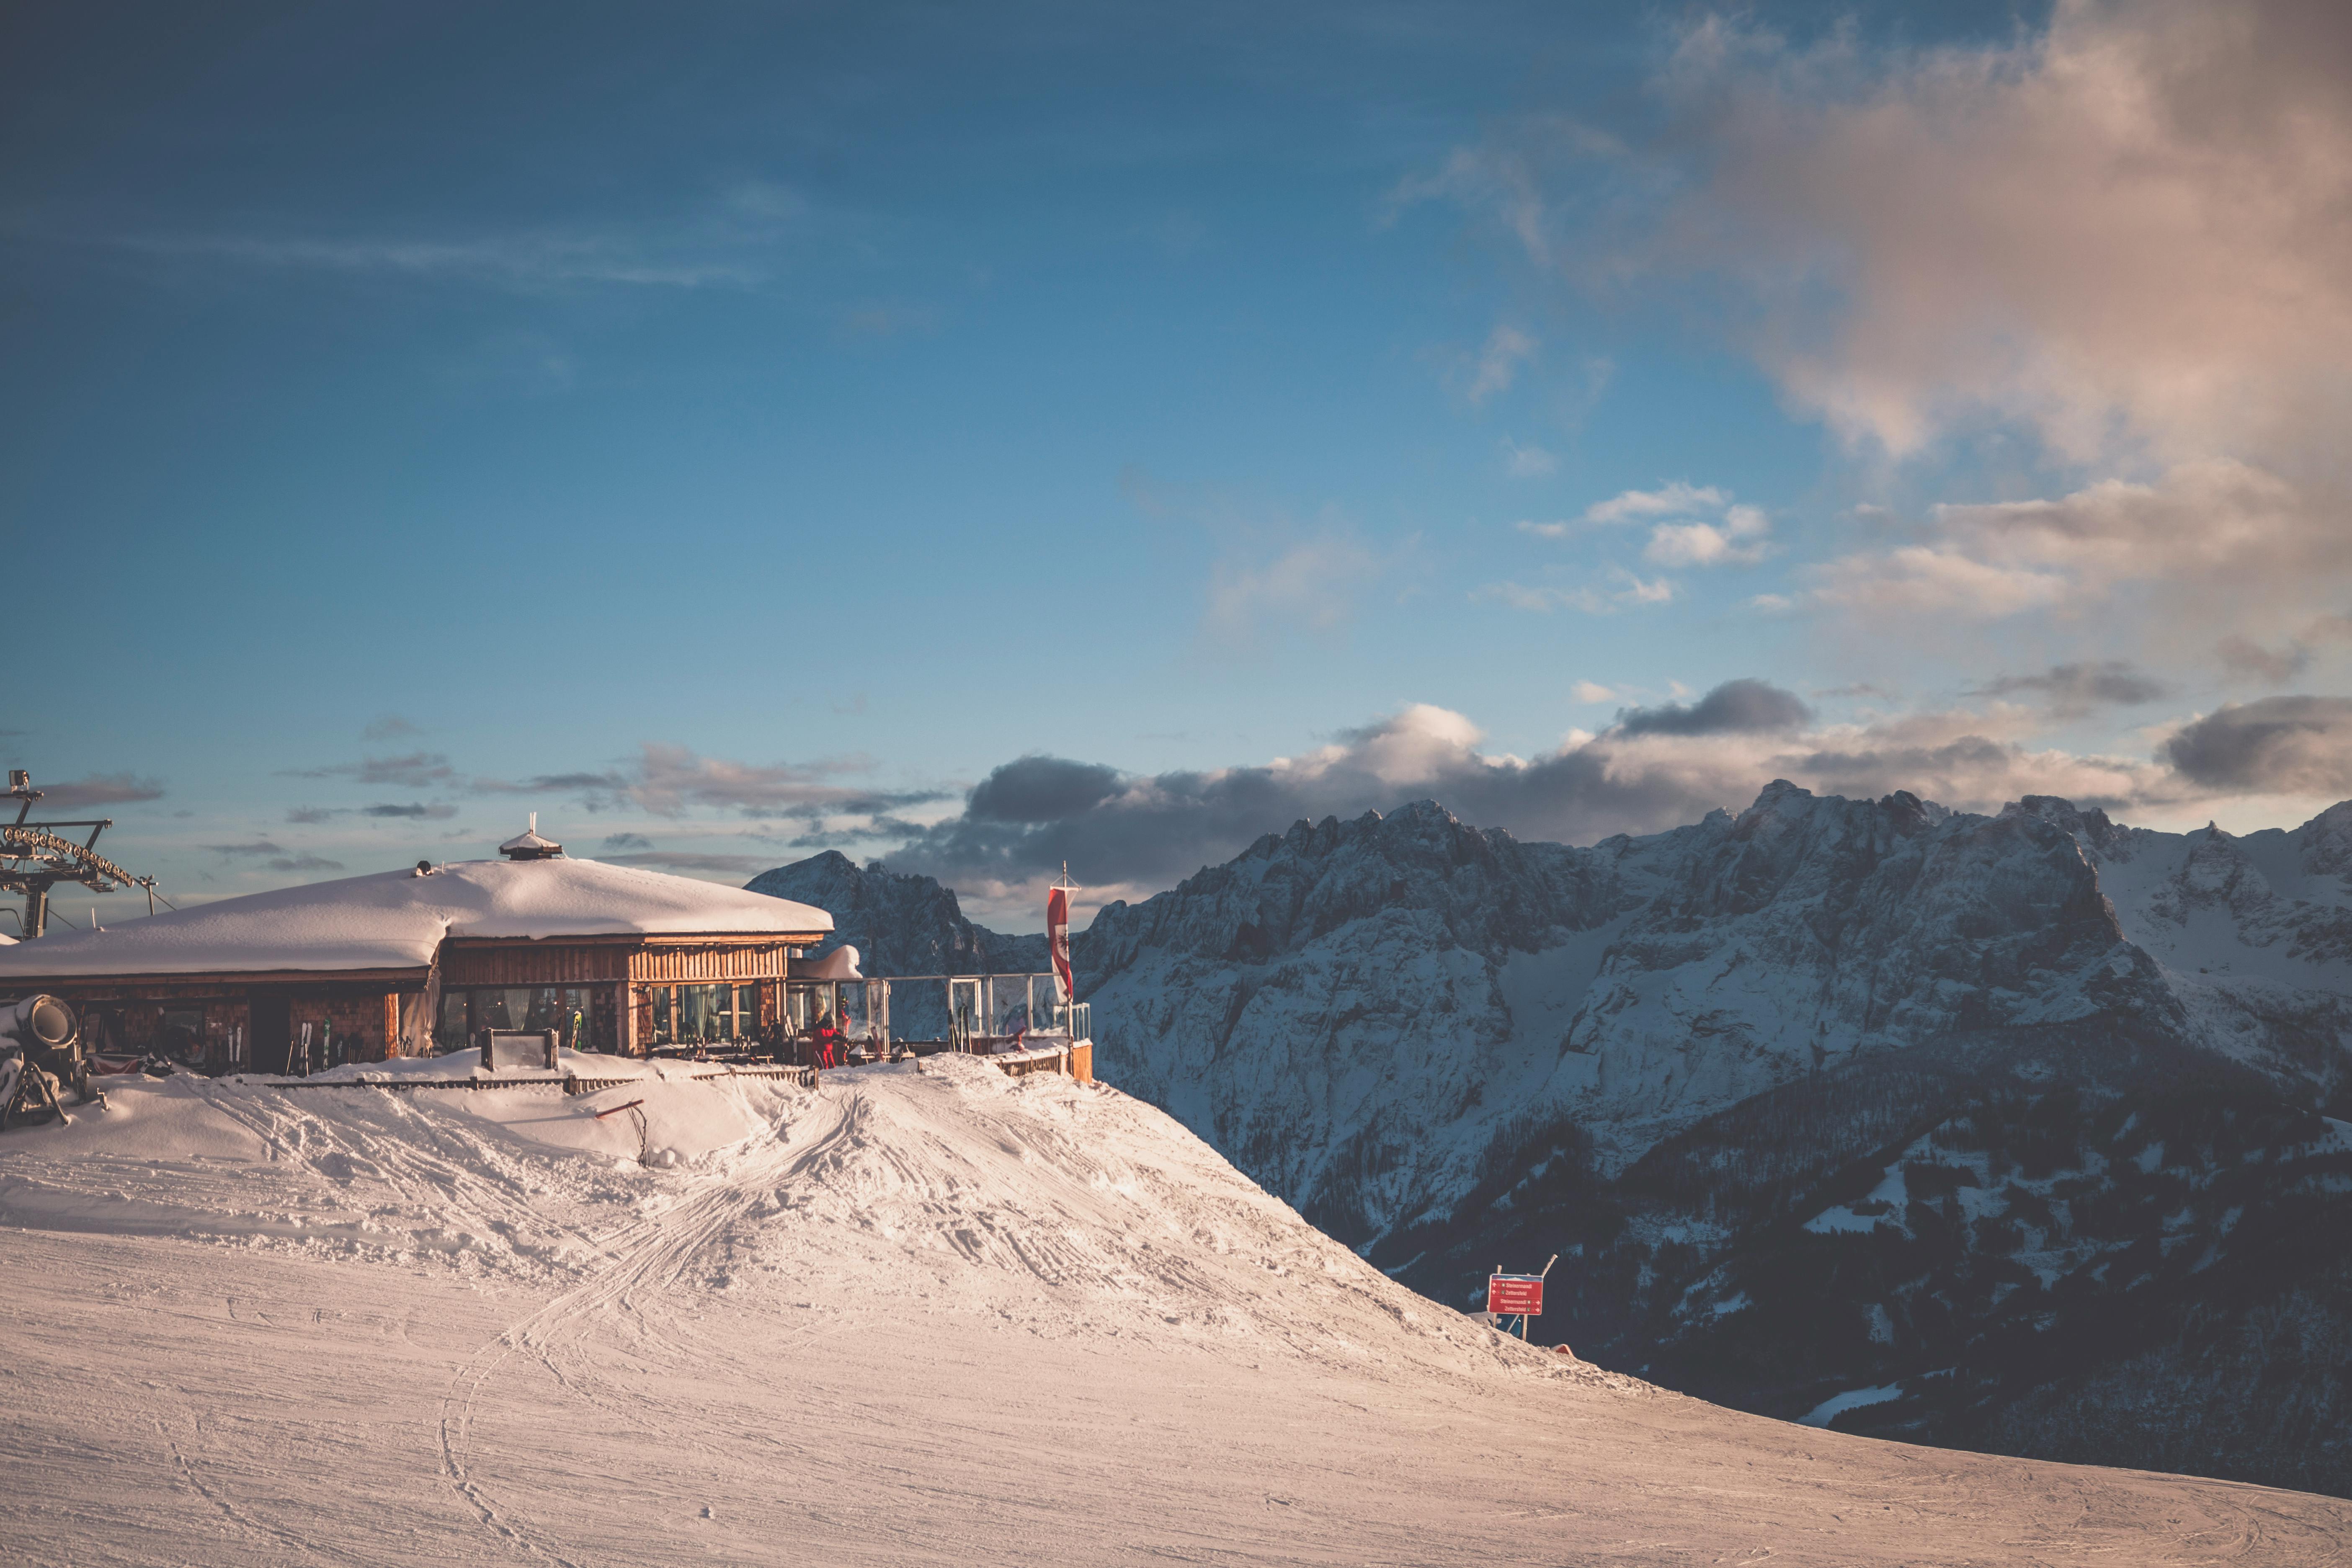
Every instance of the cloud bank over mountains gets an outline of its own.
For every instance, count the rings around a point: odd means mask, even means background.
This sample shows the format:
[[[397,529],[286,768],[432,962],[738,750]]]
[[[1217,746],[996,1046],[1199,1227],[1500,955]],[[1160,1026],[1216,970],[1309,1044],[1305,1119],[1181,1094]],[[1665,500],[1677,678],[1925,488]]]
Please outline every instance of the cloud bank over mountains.
[[[1066,862],[1090,884],[1090,902],[1149,894],[1297,820],[1390,810],[1414,798],[1433,797],[1467,820],[1531,838],[1588,843],[1611,834],[1651,832],[1745,804],[1771,778],[1787,778],[1819,792],[1870,798],[1903,788],[1957,809],[1990,812],[2027,794],[2060,794],[2088,808],[2178,814],[2216,800],[2265,795],[2328,802],[2352,795],[2352,700],[2278,697],[2225,708],[2179,727],[2147,757],[2085,755],[2032,744],[2043,720],[2034,709],[1997,700],[1972,709],[1827,723],[1797,694],[1753,678],[1724,682],[1693,702],[1623,709],[1604,730],[1570,732],[1555,751],[1529,759],[1486,751],[1472,721],[1443,708],[1417,704],[1296,757],[1212,770],[1130,774],[1104,764],[1033,754],[999,766],[968,793],[963,812],[922,829],[884,858],[892,868],[934,874],[985,909],[1025,911],[1039,886]],[[2126,666],[2060,668],[2016,685],[2062,703],[2147,701],[2149,681]]]
[[[2231,704],[2158,730],[2138,755],[2082,753],[2036,743],[2052,714],[2145,705],[2166,695],[2161,684],[2123,661],[2056,667],[1989,684],[1972,706],[1829,719],[1806,698],[1759,677],[1732,679],[1693,699],[1623,707],[1599,731],[1570,731],[1553,750],[1528,758],[1491,749],[1471,718],[1434,704],[1413,704],[1300,753],[1255,763],[1140,773],[1099,762],[1032,753],[997,765],[967,789],[887,789],[856,781],[875,766],[864,758],[752,765],[652,743],[624,765],[516,781],[479,780],[461,792],[479,800],[512,795],[604,821],[598,858],[733,881],[823,847],[840,847],[937,877],[963,894],[975,914],[1019,930],[1034,924],[1043,885],[1067,864],[1087,888],[1081,908],[1150,895],[1301,818],[1349,817],[1433,797],[1467,820],[1528,838],[1589,843],[1614,833],[1648,833],[1745,805],[1769,779],[1787,778],[1820,793],[1868,797],[1905,789],[1957,809],[1991,811],[2027,794],[2052,794],[2127,816],[2179,817],[2256,795],[2290,802],[2289,814],[2352,795],[2352,700],[2288,695]],[[265,837],[204,847],[221,860],[307,874],[342,870],[344,862]],[[348,816],[425,821],[455,814],[445,803],[293,810],[297,825]],[[364,763],[310,771],[362,783],[385,770]],[[587,822],[562,830],[587,840]]]

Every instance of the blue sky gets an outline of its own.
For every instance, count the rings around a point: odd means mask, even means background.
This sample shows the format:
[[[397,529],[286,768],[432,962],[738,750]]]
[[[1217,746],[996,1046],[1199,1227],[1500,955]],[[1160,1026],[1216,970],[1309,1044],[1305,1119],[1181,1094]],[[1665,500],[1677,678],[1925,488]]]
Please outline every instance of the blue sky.
[[[2241,126],[2073,123],[2103,99],[2081,62],[2169,83],[2191,59],[2200,90],[2343,109],[2335,89],[2291,78],[2314,40],[2276,30],[2218,45],[2169,7],[79,7],[16,15],[0,95],[0,514],[20,564],[5,730],[14,763],[115,819],[117,857],[193,899],[486,850],[534,810],[575,850],[736,880],[827,846],[936,872],[1003,923],[1029,926],[1041,869],[1066,858],[1098,897],[1139,895],[1295,816],[1433,795],[1544,837],[1666,826],[1778,774],[1820,788],[1910,788],[1983,810],[2033,787],[2098,800],[2134,820],[2295,821],[2344,793],[2332,460],[2294,422],[2236,420],[2249,384],[2282,408],[2326,375],[2341,299],[2299,271],[2277,275],[2301,325],[2164,303],[2214,289],[2213,270],[2127,280],[2084,307],[2095,240],[2048,231],[2050,213],[2116,203],[2108,226],[2202,265],[2118,172],[2168,159],[2246,247],[2305,245],[2331,179],[2286,180],[2252,241],[2198,181],[2276,150]],[[2181,542],[2242,512],[2263,565],[2216,567]],[[2021,168],[2052,187],[1887,218],[1927,181],[2012,193]],[[2107,153],[2068,186],[2033,139]]]

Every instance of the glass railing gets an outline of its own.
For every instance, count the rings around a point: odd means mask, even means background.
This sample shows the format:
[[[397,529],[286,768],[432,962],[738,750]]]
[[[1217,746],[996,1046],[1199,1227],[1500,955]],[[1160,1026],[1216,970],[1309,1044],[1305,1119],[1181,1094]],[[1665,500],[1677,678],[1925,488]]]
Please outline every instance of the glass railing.
[[[1059,1004],[1053,1000],[1055,976],[1048,973],[1033,974],[875,976],[866,982],[868,1014],[894,1041],[941,1043],[954,1049],[999,1048],[1005,1041],[1031,1034],[1091,1038],[1091,1011],[1088,1003]]]

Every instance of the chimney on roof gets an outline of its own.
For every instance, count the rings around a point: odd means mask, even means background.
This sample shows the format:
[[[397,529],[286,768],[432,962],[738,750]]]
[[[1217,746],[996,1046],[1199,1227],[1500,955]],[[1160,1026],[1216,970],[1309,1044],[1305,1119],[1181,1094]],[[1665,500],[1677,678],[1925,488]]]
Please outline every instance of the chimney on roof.
[[[537,813],[532,811],[529,817],[529,826],[525,833],[507,841],[499,847],[500,853],[514,861],[536,860],[562,857],[563,852],[562,845],[540,835],[537,829]]]

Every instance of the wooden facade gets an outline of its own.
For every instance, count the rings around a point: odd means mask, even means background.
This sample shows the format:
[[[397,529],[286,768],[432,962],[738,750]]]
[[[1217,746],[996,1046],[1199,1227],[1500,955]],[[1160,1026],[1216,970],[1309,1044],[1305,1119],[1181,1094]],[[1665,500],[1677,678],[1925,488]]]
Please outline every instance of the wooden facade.
[[[613,982],[670,983],[779,980],[786,978],[791,953],[821,942],[826,933],[815,932],[781,937],[647,936],[561,939],[449,939],[442,944],[439,964],[445,987],[582,985]]]
[[[9,975],[10,989],[62,995],[92,1018],[100,1048],[134,1053],[177,1047],[216,1069],[286,1070],[306,1024],[312,1032],[311,1067],[431,1052],[450,996],[488,992],[558,991],[581,999],[602,1043],[623,1053],[643,1055],[653,1038],[654,987],[682,985],[755,986],[756,1002],[732,1016],[768,1028],[781,1017],[783,988],[793,951],[824,941],[825,931],[591,936],[445,940],[429,967],[352,971],[223,971],[199,973]]]
[[[235,974],[12,977],[12,990],[47,992],[67,998],[83,1015],[96,1049],[121,1054],[179,1051],[213,1068],[284,1071],[305,1024],[311,1028],[313,1067],[335,1060],[372,1061],[403,1054],[406,971],[320,976],[293,971]],[[422,1007],[407,1009],[421,1020]]]

